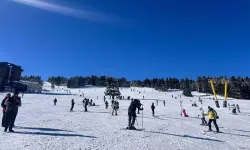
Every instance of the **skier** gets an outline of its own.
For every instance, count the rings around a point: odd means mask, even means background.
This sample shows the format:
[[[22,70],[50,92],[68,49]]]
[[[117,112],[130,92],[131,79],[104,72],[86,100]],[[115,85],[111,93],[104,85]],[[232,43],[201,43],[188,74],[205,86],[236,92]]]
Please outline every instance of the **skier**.
[[[201,113],[202,114],[198,116],[201,116],[202,124],[200,125],[207,125],[207,121],[205,120],[205,116],[203,108],[201,107],[200,109]]]
[[[209,131],[212,131],[211,124],[213,122],[217,132],[219,132],[219,128],[216,122],[216,119],[220,118],[217,116],[217,112],[212,108],[209,106],[208,107],[208,113],[204,115],[209,117],[208,127],[209,125]]]
[[[85,97],[85,104],[84,102],[85,112],[89,111],[87,109],[87,107],[89,103],[89,99],[86,99]]]
[[[19,92],[15,91],[13,96],[6,99],[4,105],[6,105],[5,116],[5,127],[4,132],[8,132],[7,131],[9,128],[9,132],[14,132],[12,128],[13,128],[15,122],[15,118],[17,114],[18,110],[18,107],[22,106],[21,105],[21,101],[19,97],[18,98],[18,93]]]
[[[136,117],[136,108],[141,109],[139,110],[143,110],[143,108],[140,108],[140,101],[136,99],[134,99],[131,103],[128,109],[128,125],[127,129],[133,130],[137,130],[136,129],[134,126],[137,115]]]
[[[232,113],[235,115],[237,115],[235,103],[234,105],[233,103],[232,108]]]
[[[57,100],[55,97],[54,102],[54,106],[56,106]]]
[[[113,108],[112,115],[114,115],[114,111],[116,116],[117,114],[117,109],[119,108],[119,104],[118,101],[115,101],[112,105],[112,110]]]
[[[15,103],[16,104],[14,110],[13,108],[13,113],[14,115],[12,119],[14,120],[10,121],[14,124],[12,125],[15,126],[15,122],[18,112],[18,107],[20,107],[22,103],[21,102],[21,97],[17,96],[19,95],[19,92],[17,91],[15,91],[12,97],[12,98]]]
[[[74,111],[73,110],[75,103],[73,98],[71,101],[71,107],[70,111]]]
[[[153,102],[151,106],[152,114],[154,117],[154,113],[155,107]]]
[[[108,105],[109,107],[108,101],[105,102],[106,109],[108,109]]]
[[[238,111],[239,114],[240,112],[240,108],[238,104],[237,103],[236,108]]]
[[[1,105],[3,109],[3,111],[2,124],[1,122],[2,127],[5,127],[5,120],[6,114],[5,116],[6,112],[5,114],[6,108],[5,101],[12,96],[11,95],[9,92],[3,100],[2,99]]]
[[[164,106],[165,108],[165,101],[163,101]]]

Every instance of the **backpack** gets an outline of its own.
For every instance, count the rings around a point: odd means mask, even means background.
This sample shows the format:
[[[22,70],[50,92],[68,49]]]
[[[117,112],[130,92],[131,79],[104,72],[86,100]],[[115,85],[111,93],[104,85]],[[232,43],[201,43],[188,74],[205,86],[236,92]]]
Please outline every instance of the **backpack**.
[[[219,117],[216,111],[214,110],[213,109],[213,114],[217,120],[218,118],[219,120]]]

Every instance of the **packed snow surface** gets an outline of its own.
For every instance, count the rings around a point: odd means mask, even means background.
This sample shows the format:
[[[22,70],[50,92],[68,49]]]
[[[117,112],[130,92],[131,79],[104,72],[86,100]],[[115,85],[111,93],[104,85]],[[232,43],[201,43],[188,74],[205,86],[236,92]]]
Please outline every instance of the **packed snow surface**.
[[[202,95],[203,103],[203,108],[207,113],[207,106],[214,107],[219,116],[217,123],[222,133],[207,132],[208,126],[201,126],[201,120],[197,117],[200,113],[199,108],[202,107],[197,96],[190,98],[182,96],[179,99],[177,95],[181,95],[182,91],[164,92],[159,92],[149,88],[132,88],[136,90],[131,92],[131,88],[121,88],[121,94],[126,97],[140,98],[145,110],[138,115],[135,125],[138,129],[142,129],[142,113],[143,115],[143,128],[146,129],[142,131],[120,130],[128,126],[128,107],[131,101],[129,100],[119,100],[120,104],[120,108],[118,112],[118,116],[111,116],[111,107],[105,110],[105,104],[103,99],[105,88],[91,86],[86,88],[76,89],[70,89],[73,95],[69,95],[65,92],[66,87],[58,87],[52,92],[50,83],[45,83],[43,88],[51,91],[47,93],[37,94],[25,94],[16,121],[15,133],[9,133],[0,132],[0,150],[7,150],[86,150],[98,149],[101,150],[195,150],[236,150],[234,149],[246,150],[250,150],[250,101],[229,99],[229,104],[239,104],[242,112],[234,116],[228,108],[216,108],[211,96]],[[83,93],[86,98],[92,99],[97,106],[88,107],[88,112],[84,112],[82,101],[85,97],[80,97]],[[190,117],[186,118],[180,116],[180,100],[183,100],[183,106],[189,116]],[[152,116],[151,107],[152,102],[156,104],[155,117]],[[69,112],[72,98],[76,104],[73,112]],[[53,106],[53,101],[56,97],[58,101],[57,106]],[[7,93],[0,93],[0,97],[2,100]],[[191,104],[196,101],[198,107],[192,107]],[[166,106],[163,105],[163,100],[166,101]],[[155,103],[157,98],[160,104]],[[107,97],[110,105],[111,103],[109,97]],[[213,124],[211,129],[215,130]],[[222,99],[219,104],[222,106]],[[172,98],[172,95],[177,98]]]

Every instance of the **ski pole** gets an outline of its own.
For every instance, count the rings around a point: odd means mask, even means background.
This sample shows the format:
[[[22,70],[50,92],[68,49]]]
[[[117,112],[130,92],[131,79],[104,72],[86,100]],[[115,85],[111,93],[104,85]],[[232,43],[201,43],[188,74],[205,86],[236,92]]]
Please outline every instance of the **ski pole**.
[[[143,128],[143,109],[142,111],[142,130]]]

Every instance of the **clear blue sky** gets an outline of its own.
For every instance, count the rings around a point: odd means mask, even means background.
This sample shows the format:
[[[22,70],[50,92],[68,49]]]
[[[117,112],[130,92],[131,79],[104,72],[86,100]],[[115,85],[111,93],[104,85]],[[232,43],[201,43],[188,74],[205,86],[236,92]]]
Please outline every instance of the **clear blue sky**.
[[[129,79],[140,79],[158,77],[175,77],[180,78],[184,77],[195,78],[199,75],[216,76],[221,75],[250,76],[250,0],[69,0],[44,0],[40,1],[30,0],[0,0],[0,61],[8,61],[22,66],[24,70],[24,75],[40,75],[46,80],[48,76],[57,75],[69,77],[79,75],[87,76],[92,74],[99,75],[103,74],[119,77],[126,77]]]

